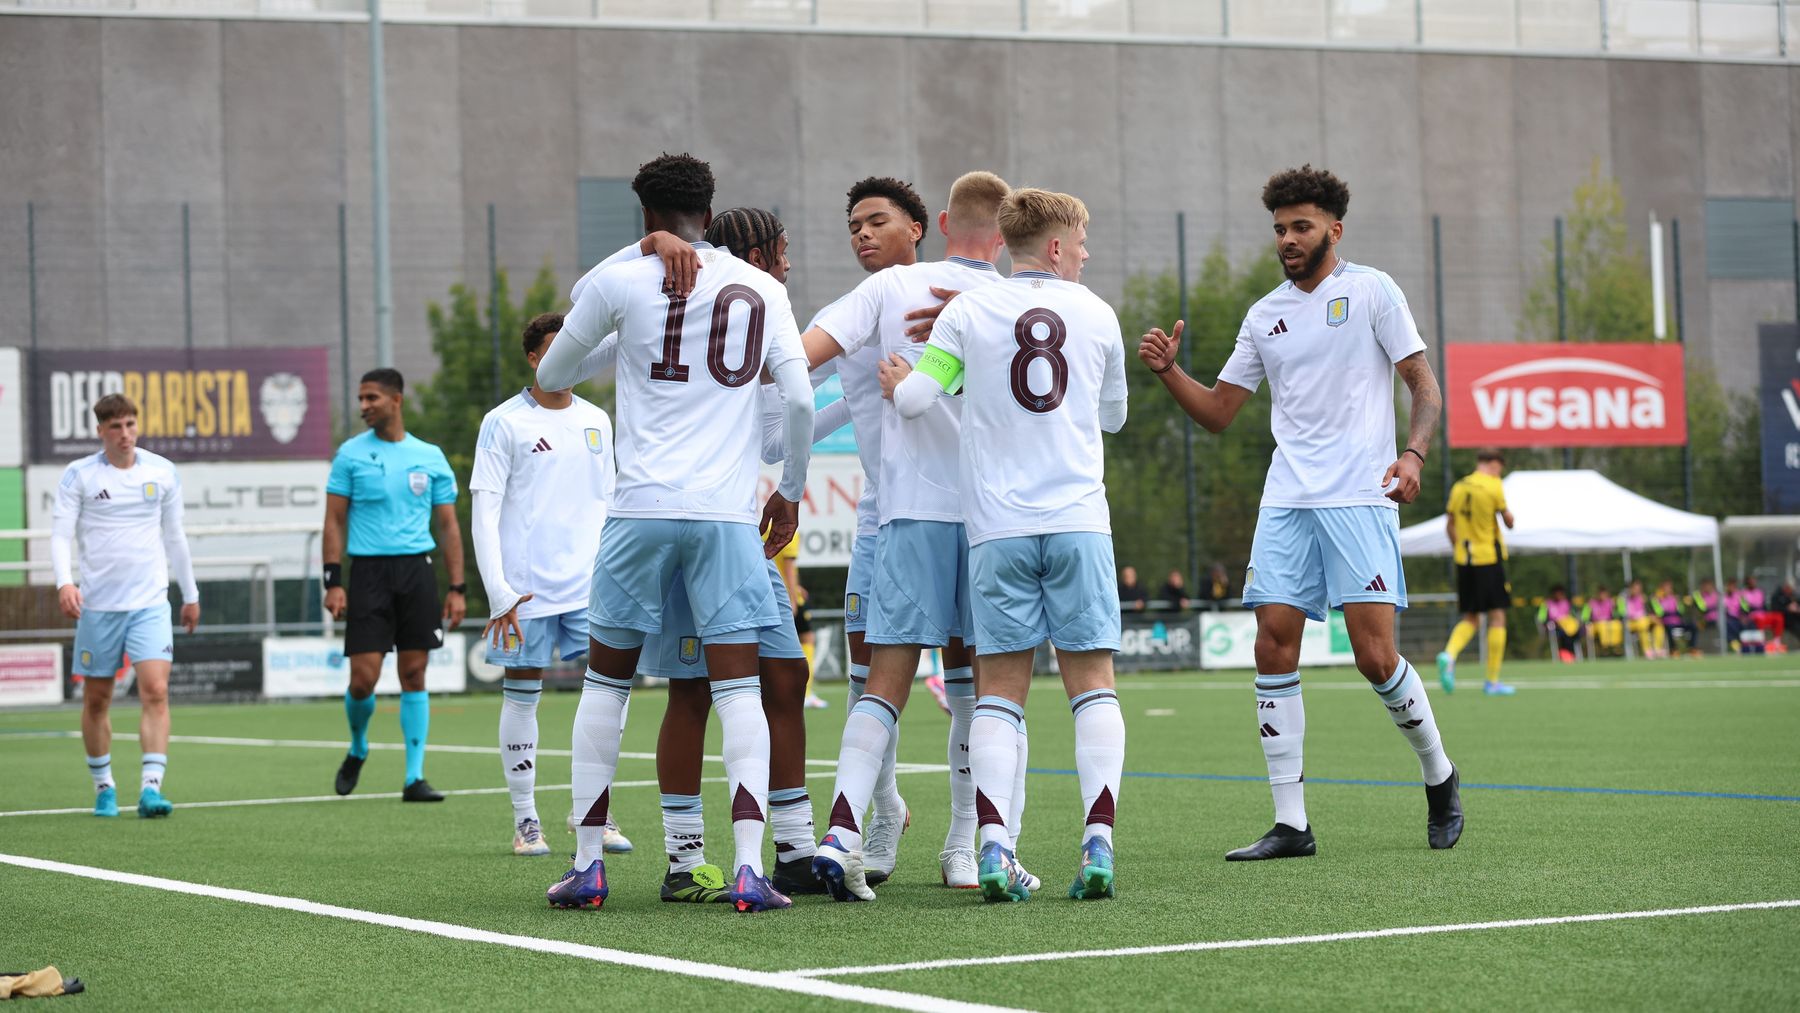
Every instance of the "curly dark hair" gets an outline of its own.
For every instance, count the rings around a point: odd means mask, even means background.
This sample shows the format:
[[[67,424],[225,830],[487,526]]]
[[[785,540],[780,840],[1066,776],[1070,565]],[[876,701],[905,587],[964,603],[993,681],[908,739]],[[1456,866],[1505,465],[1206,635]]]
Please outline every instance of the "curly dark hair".
[[[705,233],[705,240],[715,246],[726,248],[736,257],[747,262],[751,249],[761,249],[766,263],[773,260],[776,244],[785,229],[778,217],[765,209],[740,207],[729,209],[716,215]]]
[[[1266,209],[1272,212],[1279,208],[1309,203],[1314,204],[1337,219],[1344,219],[1351,194],[1347,185],[1327,170],[1313,168],[1309,163],[1297,169],[1288,169],[1271,176],[1261,195]]]
[[[921,240],[930,227],[930,213],[921,197],[911,185],[897,178],[870,176],[854,184],[847,193],[846,215],[850,214],[858,203],[870,197],[885,197],[915,222],[922,226]]]
[[[563,313],[542,313],[533,317],[526,325],[522,333],[522,350],[528,355],[539,351],[548,337],[560,331],[564,321]]]
[[[686,153],[672,155],[666,153],[641,165],[632,182],[632,189],[644,207],[653,211],[674,213],[703,214],[710,209],[715,187],[715,180],[709,164]]]

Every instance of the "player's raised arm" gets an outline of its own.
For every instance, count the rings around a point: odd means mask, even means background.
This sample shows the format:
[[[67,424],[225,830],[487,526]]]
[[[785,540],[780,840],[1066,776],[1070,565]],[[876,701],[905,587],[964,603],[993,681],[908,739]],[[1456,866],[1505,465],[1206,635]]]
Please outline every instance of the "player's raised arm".
[[[1228,427],[1253,393],[1252,389],[1222,379],[1211,388],[1190,377],[1179,366],[1177,358],[1185,321],[1177,321],[1171,334],[1155,327],[1141,338],[1138,357],[1158,378],[1190,418],[1212,433],[1219,433]]]
[[[566,316],[559,336],[539,362],[536,375],[539,389],[549,391],[567,390],[601,368],[589,361],[589,354],[597,351],[604,340],[611,336],[616,341],[619,312],[614,308],[622,303],[610,297],[604,275],[588,286]]]
[[[193,633],[199,621],[200,611],[198,586],[194,576],[190,549],[183,525],[183,508],[179,479],[161,497],[161,536],[170,572],[181,588],[182,597],[181,622],[187,633]]]

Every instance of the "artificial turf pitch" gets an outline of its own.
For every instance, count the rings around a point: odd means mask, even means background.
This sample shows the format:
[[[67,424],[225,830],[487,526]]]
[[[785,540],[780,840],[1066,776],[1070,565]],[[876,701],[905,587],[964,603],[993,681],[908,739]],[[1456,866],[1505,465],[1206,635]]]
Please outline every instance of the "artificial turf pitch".
[[[174,742],[166,791],[178,807],[166,821],[135,818],[137,743],[120,737],[112,750],[124,816],[0,815],[0,852],[546,939],[764,972],[1293,936],[1800,899],[1800,662],[1778,658],[1509,666],[1517,697],[1483,698],[1475,682],[1432,699],[1451,756],[1461,769],[1468,830],[1452,852],[1428,851],[1417,763],[1372,692],[1349,670],[1308,671],[1307,808],[1320,844],[1316,858],[1227,865],[1223,852],[1258,837],[1272,821],[1247,674],[1135,676],[1120,681],[1129,742],[1117,827],[1118,898],[1077,904],[1063,895],[1076,869],[1080,808],[1067,706],[1055,680],[1038,679],[1028,708],[1033,765],[1020,857],[1046,884],[1027,904],[997,905],[939,886],[936,859],[946,827],[945,717],[920,689],[901,725],[901,786],[914,815],[896,874],[873,905],[801,897],[791,910],[754,916],[657,900],[663,857],[656,788],[618,787],[613,809],[638,851],[607,860],[612,892],[602,911],[551,911],[542,892],[565,869],[567,789],[540,790],[539,805],[556,852],[551,858],[514,858],[505,793],[456,796],[437,806],[370,798],[197,808],[183,803],[329,795],[344,733],[341,703],[183,706],[174,711],[175,735],[326,742],[329,746]],[[820,976],[811,979],[911,994],[885,1004],[930,1009],[932,997],[1045,1011],[1144,1008],[1793,1008],[1800,993],[1800,907],[1251,947]],[[0,863],[0,970],[54,965],[89,984],[79,1008],[847,1008],[855,1002],[626,966]],[[0,714],[0,813],[92,805],[79,739],[43,736],[78,729],[78,713],[66,710]],[[432,745],[426,775],[441,789],[498,788],[497,695],[434,698]],[[826,814],[843,704],[842,686],[823,689],[833,708],[808,713],[815,813]],[[540,710],[542,748],[567,751],[575,694],[548,694]],[[664,694],[635,692],[625,750],[651,751]],[[728,863],[730,838],[723,784],[707,784],[709,859]],[[359,795],[400,789],[402,753],[378,748],[365,768]],[[398,744],[396,702],[384,698],[371,738]],[[567,784],[567,753],[540,757],[540,785]],[[623,759],[620,782],[653,782],[652,760]],[[114,730],[135,732],[136,710],[120,708]]]

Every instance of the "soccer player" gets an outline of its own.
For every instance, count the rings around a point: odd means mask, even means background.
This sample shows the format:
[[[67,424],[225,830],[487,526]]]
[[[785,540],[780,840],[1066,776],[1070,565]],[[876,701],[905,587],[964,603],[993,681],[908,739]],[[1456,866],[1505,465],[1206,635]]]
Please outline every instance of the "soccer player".
[[[1009,279],[962,294],[939,316],[916,372],[898,355],[882,366],[882,383],[906,419],[944,410],[942,395],[967,388],[960,438],[960,473],[968,535],[975,642],[982,658],[981,689],[969,738],[981,840],[978,883],[988,901],[1029,899],[1006,821],[1017,772],[1019,732],[1037,646],[1051,641],[1075,720],[1075,751],[1084,817],[1080,867],[1068,895],[1079,900],[1112,897],[1114,889],[1112,834],[1124,758],[1125,730],[1114,684],[1113,660],[1121,635],[1101,432],[1117,432],[1125,422],[1127,398],[1121,325],[1111,307],[1080,284],[1089,214],[1083,202],[1066,194],[1025,188],[1009,193],[996,216],[1015,270]]]
[[[1265,376],[1269,379],[1275,442],[1243,591],[1244,603],[1257,613],[1256,714],[1275,804],[1276,824],[1261,840],[1227,854],[1227,860],[1254,860],[1313,855],[1317,846],[1304,808],[1302,747],[1305,727],[1298,663],[1304,622],[1324,619],[1326,607],[1341,608],[1358,667],[1419,759],[1428,802],[1427,839],[1433,849],[1453,847],[1464,827],[1456,769],[1447,757],[1423,682],[1395,647],[1394,622],[1406,601],[1398,538],[1398,505],[1416,499],[1422,463],[1441,410],[1441,394],[1403,294],[1386,274],[1337,257],[1350,190],[1336,176],[1309,166],[1274,174],[1263,191],[1287,281],[1251,307],[1216,386],[1206,387],[1177,368],[1181,321],[1170,336],[1157,327],[1145,335],[1138,353],[1192,419],[1215,434],[1226,428]],[[1391,375],[1397,370],[1412,395],[1408,439],[1396,456]]]
[[[1497,519],[1509,530],[1515,525],[1500,477],[1504,468],[1504,457],[1497,448],[1478,451],[1476,469],[1453,485],[1446,512],[1447,534],[1453,546],[1461,618],[1436,661],[1441,686],[1447,694],[1455,690],[1454,668],[1459,653],[1475,636],[1481,614],[1486,613],[1488,623],[1485,692],[1489,695],[1513,695],[1514,687],[1498,681],[1506,643],[1506,610],[1511,604],[1510,585],[1505,574],[1506,546]]]
[[[538,857],[550,853],[535,804],[536,759],[538,735],[537,704],[542,692],[542,670],[556,660],[577,657],[586,650],[586,610],[592,566],[614,484],[611,420],[605,411],[568,390],[546,391],[532,385],[487,413],[479,431],[470,486],[474,549],[490,605],[487,661],[505,669],[499,731],[500,756],[514,811],[514,854]],[[522,331],[523,354],[533,370],[562,327],[562,314],[546,313],[534,317]],[[608,851],[629,851],[630,843],[613,828]]]
[[[781,621],[765,561],[793,536],[810,453],[813,413],[804,360],[786,291],[773,277],[704,242],[714,184],[709,165],[684,154],[660,156],[642,166],[633,181],[648,232],[663,230],[696,245],[701,264],[690,296],[666,294],[663,262],[645,257],[602,271],[583,292],[538,368],[539,387],[566,388],[602,339],[617,330],[618,485],[593,576],[589,610],[589,670],[575,720],[572,768],[579,848],[572,869],[546,892],[553,907],[600,907],[607,895],[601,833],[619,757],[621,720],[646,634],[662,632],[667,589],[681,576],[707,659],[714,707],[720,715],[736,852],[730,898],[740,912],[789,906],[764,876],[761,855],[769,780],[769,727],[761,706],[756,657],[759,633]],[[757,377],[766,371],[782,388],[787,465],[759,519],[755,505],[760,405]],[[757,543],[758,526],[771,530],[766,548]]]
[[[77,622],[73,673],[83,677],[82,737],[95,790],[94,815],[106,818],[118,816],[117,793],[111,770],[111,705],[115,676],[128,655],[134,667],[140,702],[141,780],[137,811],[144,818],[169,816],[174,805],[162,795],[170,730],[167,687],[173,652],[167,587],[172,573],[182,590],[181,625],[191,634],[200,620],[199,597],[184,529],[180,479],[171,461],[137,447],[137,406],[116,392],[102,397],[92,406],[102,450],[69,464],[60,480],[53,509],[51,555],[60,611]],[[72,577],[73,538],[80,542],[81,583]]]
[[[454,630],[466,611],[461,534],[455,511],[456,480],[441,449],[406,432],[403,417],[404,379],[396,369],[378,368],[362,375],[358,395],[365,433],[345,441],[335,454],[328,480],[322,548],[326,612],[346,622],[344,652],[350,661],[350,682],[344,699],[351,743],[336,775],[335,790],[340,796],[353,792],[368,754],[367,728],[376,707],[374,692],[387,651],[396,650],[400,686],[400,719],[405,745],[404,802],[441,802],[445,796],[430,786],[422,774],[431,714],[424,676],[430,651],[442,645],[445,626]],[[433,524],[450,582],[441,607],[431,557]],[[356,559],[346,592],[341,561],[346,550]]]
[[[889,404],[881,414],[879,528],[865,641],[873,646],[867,688],[847,716],[828,831],[820,844],[813,869],[837,900],[873,899],[864,868],[862,822],[924,648],[961,645],[972,631],[968,615],[967,550],[957,472],[959,405],[951,401],[940,410],[906,421]],[[825,310],[803,336],[810,364],[816,368],[837,355],[853,355],[871,347],[915,361],[923,348],[906,335],[906,313],[934,298],[933,288],[963,291],[1000,280],[992,264],[1002,243],[995,217],[1009,187],[993,173],[973,172],[958,178],[939,222],[947,237],[947,261],[899,266],[876,273]],[[973,885],[973,781],[958,784],[967,742],[963,710],[973,717],[973,672],[946,666],[946,687],[954,703],[951,737],[947,750],[953,775],[952,823],[940,864],[946,884]],[[967,794],[967,810],[957,794]]]

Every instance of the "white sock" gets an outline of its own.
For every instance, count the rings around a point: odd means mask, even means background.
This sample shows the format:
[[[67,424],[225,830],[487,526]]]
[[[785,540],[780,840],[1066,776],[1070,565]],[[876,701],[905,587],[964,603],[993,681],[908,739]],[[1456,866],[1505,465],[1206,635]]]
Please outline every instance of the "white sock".
[[[896,770],[898,735],[897,726],[891,730],[887,746],[871,797],[872,806],[882,813],[897,813],[905,806],[897,787]],[[866,688],[869,666],[854,664],[849,665],[849,696],[846,712],[847,716],[861,698]]]
[[[669,862],[669,872],[689,871],[705,863],[703,801],[700,795],[671,794],[665,793],[661,795],[662,818],[665,836],[665,849]]]
[[[970,765],[969,738],[976,702],[972,670],[969,666],[947,670],[944,675],[946,700],[951,712],[951,718],[947,746],[947,758],[950,768],[951,819],[944,846],[946,850],[957,848],[969,848],[975,838],[976,824],[974,779]]]
[[[1018,704],[999,696],[985,695],[978,699],[970,733],[970,762],[976,790],[975,801],[978,825],[978,845],[998,843],[1010,850],[1015,846],[1004,815],[1013,811],[1012,797],[1016,786],[1016,769],[1019,753],[1018,741],[1022,734],[1022,708]]]
[[[778,789],[772,788],[769,792],[770,827],[775,843],[775,854],[778,862],[788,862],[811,857],[816,854],[814,822],[810,797],[805,786]]]
[[[1390,679],[1375,688],[1395,723],[1419,757],[1424,784],[1439,785],[1451,775],[1452,767],[1442,745],[1438,728],[1424,687],[1415,669],[1402,657]]]
[[[1298,671],[1291,673],[1256,676],[1257,720],[1274,802],[1276,821],[1298,830],[1307,829],[1308,825],[1304,804],[1303,752],[1305,728],[1305,714]]]
[[[603,856],[603,835],[610,801],[610,786],[616,774],[624,709],[629,698],[631,679],[609,679],[590,669],[586,674],[573,729],[571,772],[573,811],[578,813],[576,868],[586,869]]]
[[[732,871],[747,865],[757,875],[763,875],[762,847],[767,821],[770,743],[768,726],[761,698],[760,680],[755,676],[711,682],[713,709],[719,715],[722,735],[722,750],[729,794],[735,851]]]
[[[840,845],[848,851],[860,852],[862,847],[861,819],[866,811],[897,721],[898,712],[889,702],[879,696],[864,693],[858,700],[845,722],[832,808],[826,834],[836,836]]]
[[[1117,695],[1113,689],[1095,689],[1076,696],[1069,702],[1074,716],[1076,765],[1085,814],[1083,842],[1097,835],[1111,844],[1125,751],[1125,727]]]
[[[537,707],[542,688],[541,679],[503,679],[503,698],[499,721],[499,742],[504,776],[513,808],[515,824],[526,819],[538,820],[535,802],[536,759],[538,735]]]
[[[1026,780],[1029,763],[1029,731],[1021,710],[1016,742],[1015,774],[1010,806],[1007,816],[1008,831],[1015,851],[1022,834],[1022,820],[1026,799]]]
[[[167,763],[167,755],[163,753],[144,753],[141,757],[141,790],[155,790],[159,792],[165,776]]]
[[[87,763],[96,793],[109,786],[115,786],[111,770],[111,757],[108,753],[97,757],[87,757]]]

